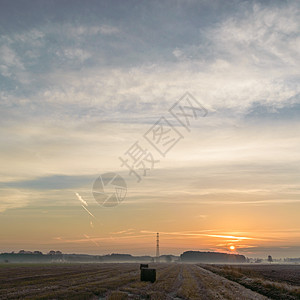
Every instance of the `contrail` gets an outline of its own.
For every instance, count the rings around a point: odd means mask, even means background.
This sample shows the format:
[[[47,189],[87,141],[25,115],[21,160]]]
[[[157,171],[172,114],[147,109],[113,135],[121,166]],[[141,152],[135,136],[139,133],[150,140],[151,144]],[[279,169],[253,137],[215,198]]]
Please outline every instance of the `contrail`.
[[[83,205],[81,205],[92,217],[96,219],[96,217]]]
[[[84,204],[86,206],[88,206],[87,202],[81,197],[79,193],[75,192],[77,193],[75,193],[80,202]]]

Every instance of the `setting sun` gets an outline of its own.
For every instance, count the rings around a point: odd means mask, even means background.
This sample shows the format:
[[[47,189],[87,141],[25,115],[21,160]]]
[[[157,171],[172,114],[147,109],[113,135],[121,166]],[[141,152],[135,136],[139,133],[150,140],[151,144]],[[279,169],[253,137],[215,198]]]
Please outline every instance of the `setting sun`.
[[[229,247],[231,251],[232,250],[235,250],[235,245],[234,247],[233,245]]]

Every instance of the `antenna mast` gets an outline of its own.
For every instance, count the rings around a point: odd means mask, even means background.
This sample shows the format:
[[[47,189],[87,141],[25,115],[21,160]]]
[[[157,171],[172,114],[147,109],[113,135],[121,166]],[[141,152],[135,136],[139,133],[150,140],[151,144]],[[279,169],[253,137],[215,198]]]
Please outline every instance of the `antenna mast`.
[[[156,244],[156,260],[158,263],[160,254],[159,251],[159,233],[157,233]]]

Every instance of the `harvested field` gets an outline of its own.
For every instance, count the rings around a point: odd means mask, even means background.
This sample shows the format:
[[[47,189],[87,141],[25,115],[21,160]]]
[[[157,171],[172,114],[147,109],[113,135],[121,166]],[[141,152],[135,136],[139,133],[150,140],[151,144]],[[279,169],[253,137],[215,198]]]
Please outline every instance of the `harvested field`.
[[[300,299],[300,265],[282,265],[267,265],[202,265],[202,267],[226,278],[232,281],[234,281],[248,288],[272,299],[289,299],[291,300]]]
[[[129,263],[104,263],[100,264],[0,264],[0,299],[124,299],[268,299],[258,292],[249,289],[232,277],[230,280],[226,274],[221,274],[222,266],[201,266],[193,264],[149,264],[157,270],[157,279],[155,283],[147,282],[140,282],[140,275],[139,264]],[[257,271],[262,273],[262,268]],[[211,273],[210,267],[214,268]],[[298,267],[294,272],[298,272]],[[242,266],[241,269],[247,266]]]
[[[290,265],[268,264],[263,265],[257,264],[248,264],[246,265],[239,265],[237,268],[246,274],[252,274],[258,277],[262,277],[262,278],[275,281],[282,282],[292,285],[300,285],[300,265]]]

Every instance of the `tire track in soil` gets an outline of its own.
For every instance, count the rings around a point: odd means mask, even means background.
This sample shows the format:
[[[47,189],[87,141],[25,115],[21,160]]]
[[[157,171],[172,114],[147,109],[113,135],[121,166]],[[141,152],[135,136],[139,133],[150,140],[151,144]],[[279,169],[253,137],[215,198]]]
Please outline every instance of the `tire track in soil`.
[[[195,269],[198,271],[196,276],[199,277],[199,274],[203,278],[204,284],[208,287],[207,291],[212,293],[209,299],[223,299],[242,300],[240,299],[247,300],[265,300],[270,299],[262,295],[244,287],[236,282],[229,280],[222,276],[216,274],[199,266],[194,265]],[[215,288],[210,288],[213,286]]]
[[[172,287],[172,292],[168,293],[166,298],[167,300],[171,300],[176,299],[180,300],[183,298],[177,297],[177,292],[181,286],[183,281],[182,268],[183,268],[182,265],[179,265],[179,271],[175,281]]]
[[[198,274],[197,269],[198,268],[193,265],[192,264],[189,268],[191,275],[194,279],[196,281],[198,290],[198,295],[200,296],[201,294],[201,299],[206,300],[210,300],[212,295],[209,293],[209,289],[208,288],[199,277]]]
[[[154,290],[158,291],[156,292],[161,292],[161,290],[164,294],[164,297],[168,297],[166,296],[173,290],[173,286],[178,276],[176,276],[177,274],[180,270],[178,267],[178,265],[166,265],[165,268],[164,272],[161,274],[160,275],[158,279],[154,284]],[[174,282],[173,284],[171,283]]]

